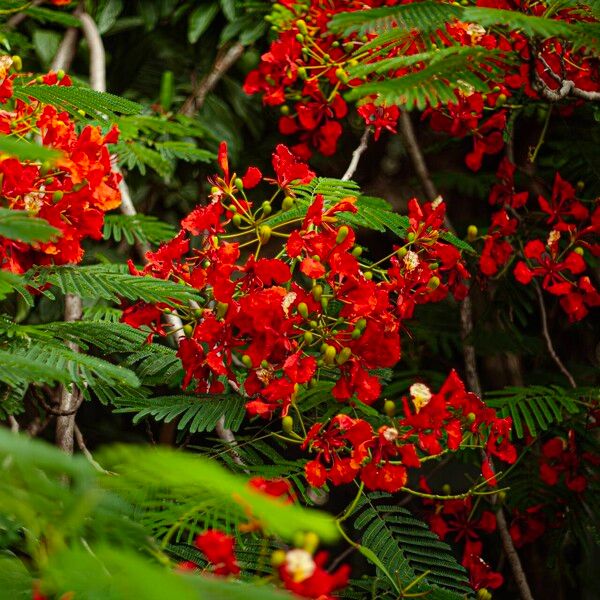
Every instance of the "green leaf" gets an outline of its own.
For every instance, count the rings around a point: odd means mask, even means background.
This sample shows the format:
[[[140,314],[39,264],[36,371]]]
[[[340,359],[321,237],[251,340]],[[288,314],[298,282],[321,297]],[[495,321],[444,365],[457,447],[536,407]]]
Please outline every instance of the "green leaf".
[[[54,56],[55,56],[62,38],[62,35],[55,31],[49,30],[36,29],[33,33],[32,39],[36,51],[43,65],[48,66],[50,65]]]
[[[190,16],[188,26],[188,41],[193,44],[197,42],[201,35],[205,32],[219,12],[219,6],[215,1],[208,5],[201,5],[194,10]]]
[[[168,396],[149,398],[116,398],[112,401],[116,407],[115,413],[136,413],[133,422],[137,423],[147,416],[151,416],[156,420],[168,423],[178,418],[178,429],[194,433],[214,430],[223,414],[225,418],[224,427],[236,432],[242,424],[245,414],[245,401],[240,395],[215,395],[197,396],[173,395]]]
[[[26,211],[0,208],[0,236],[10,239],[27,243],[38,242],[47,242],[53,240],[60,234],[59,230],[51,226],[46,220],[32,216]]]
[[[171,225],[160,220],[155,217],[141,214],[131,215],[124,215],[110,214],[105,216],[104,225],[103,236],[105,240],[110,239],[119,242],[124,238],[129,244],[133,244],[137,240],[143,243],[148,243],[157,244],[171,239],[176,233],[175,228]]]
[[[35,143],[3,135],[0,135],[0,153],[8,154],[17,158],[23,161],[50,161],[61,157],[61,152],[57,150],[45,147]]]
[[[22,599],[31,599],[32,595],[33,579],[31,575],[21,560],[16,557],[8,555],[0,555],[0,588],[5,598],[10,598],[15,600]]]
[[[413,517],[409,511],[397,505],[382,502],[393,502],[393,497],[386,493],[373,493],[365,496],[359,502],[354,527],[361,535],[360,545],[370,552],[364,555],[381,568],[379,562],[386,566],[383,574],[388,580],[388,586],[396,598],[398,593],[398,585],[403,589],[418,579],[417,583],[410,589],[411,593],[420,593],[430,599],[459,600],[473,596],[464,568],[457,562],[449,546],[438,538],[426,524]]]
[[[83,111],[92,118],[104,120],[108,117],[114,118],[115,113],[126,114],[138,114],[143,111],[143,106],[130,100],[104,92],[100,92],[84,87],[76,87],[45,85],[38,84],[30,86],[14,85],[14,97],[24,100],[34,98],[45,104],[51,104],[76,116],[82,117],[79,111]]]
[[[522,440],[526,433],[525,424],[529,433],[535,437],[541,431],[547,430],[550,425],[564,421],[571,415],[579,413],[582,408],[578,401],[582,397],[587,396],[598,399],[598,390],[593,388],[578,388],[574,390],[568,390],[555,385],[551,386],[532,385],[527,387],[507,387],[501,390],[492,391],[485,394],[485,401],[487,405],[497,410],[502,417],[511,416],[513,423],[513,435]]]
[[[126,265],[112,265],[104,264],[87,266],[62,266],[38,267],[27,273],[28,284],[39,287],[49,284],[57,286],[63,293],[71,293],[86,299],[101,299],[119,301],[121,296],[130,300],[141,300],[151,303],[166,303],[170,305],[175,305],[201,299],[198,293],[195,289],[166,280],[161,280],[151,277],[130,275]]]
[[[50,22],[65,26],[66,27],[72,27],[76,28],[80,27],[81,23],[79,19],[71,14],[66,12],[51,9],[39,6],[31,6],[23,11],[25,14],[42,23]]]

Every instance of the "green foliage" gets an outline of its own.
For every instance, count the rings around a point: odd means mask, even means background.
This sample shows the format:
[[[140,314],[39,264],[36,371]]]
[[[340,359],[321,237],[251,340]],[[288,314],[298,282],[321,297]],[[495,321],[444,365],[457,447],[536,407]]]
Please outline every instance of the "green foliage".
[[[8,239],[21,241],[26,243],[39,242],[47,242],[55,239],[60,232],[43,219],[32,216],[26,211],[0,208],[0,235]]]
[[[93,119],[104,121],[108,118],[114,119],[116,114],[137,114],[142,112],[143,108],[140,104],[106,92],[100,92],[81,86],[58,86],[38,84],[32,86],[14,85],[14,97],[25,100],[29,98],[34,98],[46,104],[52,104],[60,110],[64,110],[77,117],[82,117],[80,110]]]
[[[49,161],[57,158],[61,156],[61,152],[23,139],[19,139],[5,135],[0,135],[0,152],[11,155],[23,161]]]
[[[118,215],[110,214],[105,217],[103,235],[104,239],[112,239],[116,242],[120,242],[123,238],[128,244],[133,244],[136,240],[143,243],[148,243],[157,244],[171,239],[175,235],[176,231],[173,226],[158,219],[152,216],[139,214],[133,215]]]
[[[147,416],[151,416],[156,420],[168,423],[178,418],[177,429],[194,433],[214,430],[220,418],[224,416],[223,426],[235,432],[239,429],[245,416],[245,402],[242,397],[235,395],[188,396],[180,394],[160,397],[120,398],[115,398],[116,413],[136,413],[133,420],[135,424]]]
[[[597,398],[598,394],[597,390],[584,389],[568,390],[555,385],[551,386],[532,385],[525,387],[507,387],[501,390],[489,392],[485,395],[486,404],[495,409],[503,416],[511,416],[513,423],[513,433],[518,438],[523,438],[526,432],[533,436],[537,435],[539,431],[546,431],[551,424],[560,423],[571,415],[578,413],[581,409],[581,405],[578,400],[582,396],[590,395]]]
[[[354,521],[354,529],[361,534],[360,543],[364,555],[378,567],[378,592],[382,597],[397,598],[411,583],[416,582],[410,589],[410,593],[420,593],[431,599],[442,600],[457,600],[472,596],[465,570],[455,559],[449,546],[440,540],[429,528],[426,524],[414,518],[408,510],[390,503],[392,496],[384,493],[372,493],[361,498],[357,507],[358,515]]]
[[[199,299],[198,293],[191,288],[166,280],[130,275],[126,265],[115,265],[102,264],[76,267],[68,266],[42,267],[35,269],[28,273],[28,284],[39,287],[49,284],[57,287],[61,292],[74,294],[82,298],[96,299],[100,298],[117,302],[121,296],[130,300],[140,300],[150,303],[165,303],[173,306],[179,303],[186,303]]]

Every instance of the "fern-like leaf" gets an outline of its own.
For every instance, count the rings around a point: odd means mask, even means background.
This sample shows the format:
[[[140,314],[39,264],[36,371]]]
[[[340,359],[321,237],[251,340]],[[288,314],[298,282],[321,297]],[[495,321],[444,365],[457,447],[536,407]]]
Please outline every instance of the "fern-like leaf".
[[[105,217],[103,235],[105,239],[112,239],[119,243],[123,238],[130,244],[134,243],[136,239],[143,243],[148,243],[157,244],[172,238],[176,232],[175,228],[171,225],[152,216],[139,214],[133,215],[122,215],[110,214]]]
[[[440,540],[429,528],[426,524],[413,517],[410,512],[399,506],[389,503],[393,497],[385,493],[373,493],[363,497],[357,507],[358,515],[354,522],[355,529],[361,533],[361,548],[369,550],[364,554],[381,569],[381,565],[385,569],[384,573],[388,579],[388,595],[395,598],[403,592],[401,590],[419,578],[418,582],[411,588],[411,593],[421,593],[428,598],[439,600],[457,600],[472,596],[465,570],[455,559],[449,546]]]

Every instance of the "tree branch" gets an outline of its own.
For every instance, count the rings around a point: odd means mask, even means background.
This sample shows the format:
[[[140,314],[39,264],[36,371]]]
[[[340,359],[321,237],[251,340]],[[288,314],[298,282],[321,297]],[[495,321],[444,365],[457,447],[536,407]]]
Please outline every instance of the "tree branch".
[[[469,389],[481,397],[482,389],[477,369],[475,349],[470,340],[473,330],[473,314],[470,296],[468,296],[460,303],[461,331],[461,337],[463,341],[463,354],[465,365],[465,373]],[[438,193],[429,173],[424,157],[419,145],[408,113],[402,111],[400,119],[400,129],[416,172],[423,188],[430,199],[438,198]],[[498,528],[501,540],[509,561],[515,582],[522,600],[533,600],[527,579],[518,554],[511,537],[505,517],[500,507],[497,517]],[[445,223],[450,231],[455,231],[446,215]]]
[[[577,386],[576,382],[571,374],[555,351],[548,327],[547,316],[542,292],[537,281],[533,279],[534,286],[538,299],[540,309],[540,313],[542,325],[542,333],[545,340],[548,351],[552,359],[560,370],[568,380],[571,387],[576,388]]]
[[[79,29],[74,28],[67,29],[50,66],[50,71],[55,71],[62,70],[67,71],[69,70],[75,55],[77,47],[77,43],[79,35]]]
[[[102,39],[95,22],[91,16],[81,6],[76,9],[74,13],[80,20],[84,37],[88,44],[90,56],[89,71],[90,86],[94,91],[106,92],[106,57]]]
[[[552,69],[541,53],[536,56],[544,66],[544,71],[561,86],[556,90],[552,90],[543,80],[537,72],[534,65],[532,69],[534,76],[534,82],[538,92],[545,98],[553,102],[559,101],[570,95],[582,99],[589,101],[600,101],[600,92],[587,91],[577,87],[574,81],[563,78],[556,73]]]
[[[23,12],[15,13],[10,19],[8,19],[6,23],[6,28],[13,29],[19,26],[27,17],[27,13]],[[31,6],[38,6],[43,4],[44,0],[34,0],[31,2]]]
[[[368,144],[369,136],[371,132],[370,128],[368,126],[364,131],[361,137],[360,142],[358,147],[353,151],[351,160],[347,169],[341,178],[342,181],[349,181],[353,177],[355,173],[363,153],[366,151]]]
[[[240,42],[236,42],[223,53],[220,53],[217,57],[210,72],[202,78],[194,88],[191,94],[186,100],[180,109],[180,113],[186,116],[190,117],[201,109],[205,101],[208,94],[215,88],[217,84],[225,74],[241,56],[244,50],[244,46]]]
[[[56,420],[56,442],[58,447],[69,454],[73,454],[74,441],[75,415],[81,402],[81,391],[73,383],[69,386],[61,385],[58,392],[58,412],[64,416],[58,416]],[[68,322],[80,321],[83,310],[83,304],[81,298],[72,294],[65,294],[65,307],[64,320]],[[79,351],[78,346],[73,342],[67,342],[68,347],[75,352]]]

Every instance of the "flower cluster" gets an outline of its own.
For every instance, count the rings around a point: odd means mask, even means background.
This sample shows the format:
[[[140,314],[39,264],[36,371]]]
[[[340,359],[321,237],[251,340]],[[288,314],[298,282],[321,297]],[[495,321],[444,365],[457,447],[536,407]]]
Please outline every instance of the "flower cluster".
[[[342,129],[340,122],[348,113],[348,107],[342,96],[343,92],[365,82],[365,77],[353,78],[349,73],[358,60],[372,62],[424,52],[426,47],[418,35],[408,32],[404,43],[372,48],[373,34],[360,36],[353,32],[340,39],[329,30],[330,20],[338,13],[407,3],[406,0],[376,0],[319,2],[315,0],[299,3],[279,0],[270,19],[278,35],[261,59],[259,67],[248,74],[244,87],[248,94],[262,94],[264,105],[280,107],[279,130],[284,135],[297,135],[300,141],[291,149],[302,158],[309,158],[314,148],[325,156],[334,154]],[[502,132],[506,124],[506,110],[502,108],[513,95],[520,94],[539,100],[541,92],[555,93],[561,81],[570,80],[581,90],[598,91],[598,62],[587,56],[584,48],[573,51],[553,37],[534,49],[528,38],[518,31],[491,32],[476,24],[455,19],[445,24],[436,37],[440,44],[483,48],[517,56],[519,60],[504,64],[504,70],[484,94],[465,84],[455,90],[456,100],[438,108],[425,111],[424,116],[429,117],[432,129],[460,138],[470,136],[473,140],[473,148],[466,158],[467,167],[479,171],[484,155],[498,153],[504,146]],[[358,113],[374,131],[377,139],[383,129],[395,133],[399,114],[399,106],[376,105],[374,99],[368,98],[358,107]],[[475,4],[537,15],[544,14],[544,4],[507,0],[478,0]],[[423,62],[394,69],[393,76],[400,77],[421,69]],[[551,15],[556,19],[569,20],[573,18],[570,10],[558,10]],[[372,73],[369,80],[386,76]],[[361,53],[367,43],[372,44]]]
[[[438,535],[441,540],[452,538],[455,542],[463,544],[462,563],[469,573],[471,586],[474,590],[495,589],[503,585],[503,578],[501,574],[494,571],[482,558],[483,544],[480,536],[493,533],[497,529],[496,517],[494,513],[488,510],[476,511],[472,497],[462,499],[436,500],[426,499],[422,501],[426,511],[426,518],[432,531]],[[422,489],[430,495],[431,490],[423,477],[420,482]]]
[[[537,210],[525,212],[529,197],[528,192],[516,192],[514,184],[515,165],[505,158],[501,161],[497,174],[498,183],[491,189],[490,204],[502,207],[492,215],[491,224],[485,236],[479,264],[481,273],[486,277],[496,277],[509,267],[517,252],[517,230],[531,237],[523,243],[522,256],[514,268],[514,277],[524,286],[538,279],[544,290],[560,299],[560,305],[572,321],[579,321],[588,314],[589,309],[600,305],[600,295],[589,276],[587,260],[600,255],[600,246],[597,242],[597,236],[600,231],[600,205],[596,199],[590,206],[576,196],[576,189],[557,172],[549,199],[540,195],[537,200]]]
[[[200,290],[205,301],[200,308],[182,307],[178,310],[186,323],[186,337],[180,341],[178,354],[185,370],[184,388],[192,386],[196,392],[222,392],[227,384],[246,393],[248,414],[270,417],[277,411],[285,417],[301,386],[309,386],[321,378],[335,380],[331,395],[341,402],[355,398],[369,405],[380,397],[381,385],[375,369],[395,366],[400,358],[400,331],[403,320],[411,317],[417,304],[441,301],[451,292],[458,300],[468,293],[464,281],[468,276],[458,249],[443,240],[445,204],[440,200],[420,206],[416,200],[411,200],[405,242],[377,263],[365,263],[353,229],[342,222],[345,214],[357,213],[360,205],[354,196],[329,201],[317,192],[310,201],[293,196],[298,185],[310,183],[315,176],[304,163],[299,162],[285,146],[279,145],[273,155],[274,179],[264,179],[258,168],[250,167],[242,178],[230,171],[225,144],[219,151],[220,174],[213,177],[210,204],[198,207],[182,220],[182,230],[175,238],[146,256],[147,263],[142,272],[131,265],[132,272],[180,282]],[[123,320],[133,326],[149,325],[152,334],[166,334],[160,320],[165,307],[138,303],[124,310]],[[276,185],[276,193],[256,207],[246,194],[262,181]],[[280,194],[284,194],[278,213],[271,214]],[[259,257],[262,250],[270,257]]]
[[[115,127],[105,134],[97,126],[86,126],[80,132],[67,112],[60,112],[53,106],[43,104],[31,98],[26,101],[15,99],[8,105],[12,97],[12,87],[16,74],[8,74],[11,58],[0,69],[0,102],[7,105],[0,113],[0,134],[23,138],[38,136],[45,147],[58,150],[61,156],[51,162],[40,163],[20,160],[6,155],[0,155],[1,207],[28,211],[31,215],[45,220],[59,231],[58,237],[52,241],[29,244],[0,237],[0,268],[21,274],[33,265],[79,263],[83,256],[82,241],[86,238],[101,239],[104,213],[119,206],[121,200],[118,186],[120,177],[113,171],[107,145],[117,141],[118,132]],[[40,78],[40,82],[49,85],[70,85],[70,79],[63,73],[50,73]],[[37,80],[33,79],[25,85],[36,85]]]
[[[407,468],[420,468],[422,458],[436,456],[448,451],[457,451],[465,440],[482,447],[487,457],[482,466],[483,476],[488,483],[495,484],[495,479],[489,463],[490,457],[495,456],[509,463],[516,461],[516,450],[509,440],[511,418],[501,419],[476,396],[468,392],[456,372],[452,371],[438,392],[434,393],[423,383],[411,385],[410,398],[402,398],[403,417],[392,420],[391,424],[382,426],[375,431],[367,421],[341,414],[326,423],[315,423],[307,435],[301,448],[316,452],[316,457],[305,465],[307,481],[317,488],[329,481],[335,485],[347,483],[359,476],[367,489],[397,492],[405,486],[408,477]]]

